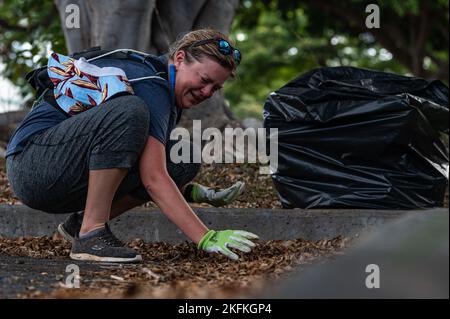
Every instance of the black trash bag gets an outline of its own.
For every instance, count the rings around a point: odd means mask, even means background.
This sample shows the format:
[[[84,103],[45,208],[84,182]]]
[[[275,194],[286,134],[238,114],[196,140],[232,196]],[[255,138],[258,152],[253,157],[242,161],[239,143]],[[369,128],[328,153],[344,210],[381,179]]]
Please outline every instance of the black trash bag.
[[[411,209],[443,206],[443,200],[448,179],[448,88],[440,81],[427,81],[422,79],[351,67],[337,67],[315,69],[297,78],[270,95],[264,106],[264,127],[278,129],[278,170],[271,175],[284,208],[353,208],[388,209]]]

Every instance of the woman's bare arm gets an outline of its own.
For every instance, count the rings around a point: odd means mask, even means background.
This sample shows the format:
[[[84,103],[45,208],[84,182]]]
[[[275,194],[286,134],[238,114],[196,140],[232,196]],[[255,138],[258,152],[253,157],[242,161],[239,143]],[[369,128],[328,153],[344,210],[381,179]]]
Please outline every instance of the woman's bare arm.
[[[166,155],[165,146],[155,138],[151,136],[148,139],[142,155],[140,159],[140,173],[141,179],[147,191],[154,201],[166,216],[175,224],[194,242],[198,243],[208,229],[197,216],[186,201],[180,192],[177,186],[170,177],[167,171],[166,164]]]

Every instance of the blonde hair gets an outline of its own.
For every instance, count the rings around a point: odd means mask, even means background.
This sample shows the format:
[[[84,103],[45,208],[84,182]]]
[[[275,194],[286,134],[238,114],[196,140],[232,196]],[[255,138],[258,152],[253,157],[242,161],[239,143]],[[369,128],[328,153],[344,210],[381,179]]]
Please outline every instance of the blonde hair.
[[[212,42],[196,46],[190,46],[198,41],[216,38],[220,38],[226,40],[234,47],[234,43],[227,36],[218,31],[211,29],[202,29],[196,30],[181,35],[175,42],[170,45],[168,54],[170,59],[173,59],[177,51],[182,50],[186,52],[186,60],[188,64],[192,62],[191,56],[196,60],[201,62],[204,57],[211,58],[225,68],[231,71],[231,74],[234,78],[237,65],[234,59],[233,54],[227,55],[222,54],[218,49],[217,43]]]

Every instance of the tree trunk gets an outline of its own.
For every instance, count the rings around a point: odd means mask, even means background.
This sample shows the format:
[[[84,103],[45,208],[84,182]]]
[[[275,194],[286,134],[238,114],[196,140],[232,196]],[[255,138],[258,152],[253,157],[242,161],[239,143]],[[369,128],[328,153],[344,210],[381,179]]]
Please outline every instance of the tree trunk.
[[[199,28],[209,27],[228,34],[236,10],[239,4],[239,0],[166,0],[162,1],[150,0],[55,0],[60,16],[69,53],[80,51],[93,46],[100,46],[105,49],[128,48],[144,51],[155,54],[162,54],[167,52],[169,46],[176,38],[180,34]],[[202,128],[215,127],[222,129],[227,125],[238,126],[237,122],[224,100],[223,95],[217,95],[188,111],[184,112],[181,126],[190,127],[193,119],[202,119]],[[67,15],[66,8],[70,4],[77,4],[80,9],[80,29],[68,29],[65,24]]]

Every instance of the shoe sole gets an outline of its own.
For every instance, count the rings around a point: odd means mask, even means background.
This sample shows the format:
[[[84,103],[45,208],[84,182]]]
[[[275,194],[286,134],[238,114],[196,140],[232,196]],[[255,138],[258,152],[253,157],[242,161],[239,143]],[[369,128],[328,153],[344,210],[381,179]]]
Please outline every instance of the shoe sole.
[[[142,261],[142,256],[138,255],[132,258],[128,258],[108,257],[102,257],[85,253],[70,253],[70,258],[74,260],[85,261],[105,262],[114,263],[138,263]]]
[[[63,223],[62,223],[58,225],[57,229],[60,235],[66,240],[70,242],[73,242],[73,238],[74,239],[65,229],[63,225]]]

